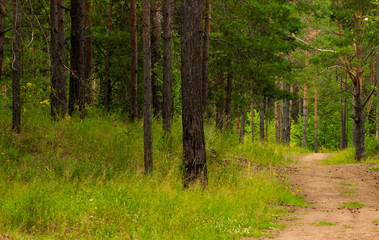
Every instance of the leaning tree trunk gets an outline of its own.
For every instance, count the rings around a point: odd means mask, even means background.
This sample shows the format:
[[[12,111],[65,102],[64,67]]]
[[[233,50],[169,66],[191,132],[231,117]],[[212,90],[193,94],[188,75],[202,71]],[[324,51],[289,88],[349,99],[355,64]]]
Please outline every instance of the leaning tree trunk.
[[[151,172],[153,168],[153,157],[152,152],[153,148],[152,125],[152,108],[151,104],[152,98],[151,72],[151,47],[150,16],[150,0],[143,0],[142,5],[143,3],[143,55],[144,77],[144,154],[145,174]]]
[[[12,128],[16,133],[20,133],[21,129],[20,124],[21,126],[21,105],[20,92],[21,70],[21,47],[20,24],[20,12],[21,14],[20,5],[20,0],[13,0],[13,36],[12,40],[13,60],[12,68],[13,72],[13,80],[12,84],[13,90],[13,113]]]
[[[171,127],[171,120],[173,115],[172,110],[173,112],[172,93],[172,86],[171,63],[171,27],[173,7],[173,0],[164,0],[164,11],[163,15],[164,25],[163,23],[164,37],[163,70],[163,102],[162,109],[163,125],[163,129],[167,132],[169,132]]]
[[[129,9],[130,17],[130,25],[131,47],[131,115],[130,117],[133,122],[137,117],[138,115],[138,99],[137,92],[138,94],[137,83],[137,48],[137,26],[136,5],[136,0],[130,0],[130,11]]]
[[[203,0],[182,0],[181,10],[182,22],[182,65],[181,69],[182,81],[182,114],[183,136],[183,150],[184,182],[184,186],[188,187],[190,183],[200,180],[204,186],[207,184],[207,170],[204,131],[203,126],[202,103],[201,91],[198,91],[198,87],[201,86],[201,44],[202,12]]]
[[[152,23],[151,46],[151,51],[152,57],[151,55],[152,75],[152,98],[154,115],[158,115],[161,111],[162,103],[161,95],[162,89],[158,81],[158,71],[156,68],[161,62],[161,56],[160,47],[162,30],[161,21],[162,17],[161,10],[161,0],[153,0],[152,3]]]
[[[111,89],[110,70],[110,57],[111,45],[108,40],[106,48],[105,59],[105,75],[102,86],[103,98],[104,110],[107,111],[109,110],[109,107],[111,99]],[[109,1],[108,21],[107,28],[107,32],[108,36],[110,35],[112,27],[112,18],[113,0]]]
[[[210,44],[211,20],[211,6],[212,0],[206,0],[205,5],[205,27],[203,45],[203,53],[202,84],[202,101],[203,107],[205,110],[208,106],[208,91],[209,81],[208,76],[209,60],[210,54],[209,56]]]
[[[83,0],[71,0],[71,8],[70,12],[71,18],[71,68],[69,92],[69,114],[72,115],[75,110],[75,106],[78,105],[79,109],[80,118],[84,119],[86,114],[85,105],[85,89],[84,62],[84,53],[85,31],[85,5]]]

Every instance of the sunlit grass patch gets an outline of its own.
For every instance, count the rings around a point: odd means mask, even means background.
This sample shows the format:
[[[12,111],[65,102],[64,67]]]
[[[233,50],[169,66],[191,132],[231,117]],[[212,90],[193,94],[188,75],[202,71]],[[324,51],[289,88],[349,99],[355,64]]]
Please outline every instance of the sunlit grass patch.
[[[348,202],[344,203],[342,206],[341,204],[341,208],[360,208],[365,206],[366,205],[358,202]]]
[[[315,222],[310,225],[317,226],[334,226],[338,224],[336,223],[329,222],[323,221],[319,221],[321,222]]]

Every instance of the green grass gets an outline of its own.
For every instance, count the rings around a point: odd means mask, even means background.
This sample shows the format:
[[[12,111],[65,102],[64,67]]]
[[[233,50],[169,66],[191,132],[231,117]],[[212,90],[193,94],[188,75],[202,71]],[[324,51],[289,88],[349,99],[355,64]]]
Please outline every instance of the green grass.
[[[334,223],[323,221],[318,222],[312,223],[313,226],[334,226],[338,224]]]
[[[340,185],[345,186],[355,186],[358,184],[352,183],[340,183]]]
[[[346,202],[348,203],[344,203],[341,207],[342,208],[360,208],[365,206],[366,205],[358,202]]]
[[[374,171],[379,171],[379,167],[368,167],[369,170]]]
[[[205,129],[209,180],[208,188],[204,190],[200,187],[194,186],[187,190],[182,188],[181,167],[182,154],[181,135],[181,122],[177,119],[173,122],[172,135],[165,138],[159,121],[153,121],[154,149],[154,173],[148,176],[143,175],[143,124],[141,120],[131,124],[124,121],[119,115],[105,116],[96,115],[90,108],[87,120],[82,121],[76,117],[55,122],[50,121],[47,108],[28,109],[23,114],[22,135],[13,134],[11,130],[11,112],[0,111],[0,231],[16,238],[57,239],[238,239],[247,236],[255,237],[264,235],[268,230],[280,227],[276,219],[280,215],[286,213],[284,205],[303,205],[303,199],[289,191],[289,186],[276,170],[280,164],[291,161],[288,156],[294,152],[287,147],[265,144],[253,144],[248,141],[240,145],[236,134],[221,132],[208,124]]]
[[[379,220],[375,220],[371,223],[375,224],[379,224]]]
[[[355,153],[355,149],[353,148],[349,148],[344,150],[335,152],[332,157],[323,161],[324,164],[331,165],[353,164],[362,163],[378,163],[379,159],[378,159],[374,157],[370,157],[370,156],[360,162],[358,162],[354,159]]]

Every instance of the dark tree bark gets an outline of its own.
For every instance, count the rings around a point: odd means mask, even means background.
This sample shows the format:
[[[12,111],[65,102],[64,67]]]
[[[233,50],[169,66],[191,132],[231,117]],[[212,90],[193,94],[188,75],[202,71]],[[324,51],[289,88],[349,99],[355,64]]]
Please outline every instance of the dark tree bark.
[[[130,0],[130,25],[131,47],[131,120],[133,121],[137,118],[138,114],[138,110],[137,81],[137,31],[136,5],[136,0]]]
[[[290,117],[289,104],[289,100],[287,99],[283,99],[282,114],[282,122],[281,141],[282,143],[288,145],[290,144]],[[283,90],[287,92],[289,92],[289,86],[283,79]]]
[[[379,54],[376,54],[376,58],[375,73],[377,86],[379,89]],[[379,92],[377,89],[377,125],[378,123],[377,128],[377,132],[378,132],[377,136],[378,140],[378,145],[379,143]],[[379,153],[379,144],[378,146],[378,155]],[[377,14],[378,16],[378,13]]]
[[[265,116],[265,106],[264,101],[262,98],[260,105],[259,111],[260,121],[260,140],[263,142],[265,139],[265,124],[264,120]]]
[[[211,6],[212,0],[206,0],[205,3],[205,27],[203,43],[203,52],[202,83],[202,100],[203,110],[207,109],[208,105],[208,90],[209,80],[208,76],[209,60],[210,41],[211,23]]]
[[[51,77],[51,86],[52,90],[51,95],[51,114],[54,119],[62,118],[66,115],[67,111],[67,99],[66,78],[65,63],[66,65],[65,46],[65,17],[64,0],[51,0],[51,4],[50,8],[51,14]]]
[[[74,113],[76,104],[79,108],[80,119],[84,119],[86,114],[85,105],[85,96],[86,88],[84,72],[84,53],[85,31],[85,4],[84,0],[71,0],[71,8],[70,12],[71,18],[71,66],[69,100],[69,114],[71,115]]]
[[[232,97],[233,79],[233,78],[232,74],[228,73],[227,78],[226,95],[225,111],[226,121],[226,128],[229,129],[230,129],[231,119],[231,115]]]
[[[4,47],[5,33],[5,23],[6,11],[5,7],[6,0],[0,0],[0,82],[1,84],[3,68],[2,65],[3,67],[4,50],[3,52]]]
[[[294,84],[293,89],[293,94],[295,97],[295,98],[292,103],[292,106],[291,117],[294,121],[295,125],[296,124],[298,123],[299,113],[299,108],[301,105],[300,100],[301,102],[301,100],[298,95],[299,91],[299,86],[298,84]]]
[[[346,127],[346,117],[347,113],[346,108],[346,99],[343,98],[343,79],[344,78],[340,77],[340,92],[341,90],[340,100],[341,112],[340,110],[341,124],[341,150],[343,150],[347,148],[347,144]],[[338,80],[338,76],[336,73],[336,77]]]
[[[92,0],[87,0],[86,5],[86,28],[85,49],[85,68],[86,90],[86,97],[87,97],[86,101],[88,104],[92,103],[94,96],[95,89],[95,85],[93,79],[93,51],[92,30],[91,31],[92,23],[92,10],[91,6],[92,4]]]
[[[152,122],[152,109],[151,103],[152,99],[151,70],[151,41],[150,18],[150,0],[143,0],[142,5],[143,3],[143,50],[144,84],[144,154],[145,174],[150,173],[153,169],[153,152]]]
[[[244,113],[241,119],[240,125],[241,123],[239,135],[240,143],[243,143],[244,142],[245,128],[246,117],[246,113]]]
[[[225,73],[221,72],[219,74],[219,83],[215,85],[217,85],[218,93],[216,97],[216,126],[218,129],[222,129],[224,124],[224,104],[225,100],[224,95],[224,88],[225,90],[224,83],[224,74]]]
[[[279,104],[276,100],[275,105],[275,140],[278,145],[280,142],[280,124],[279,126],[280,113],[279,115],[280,109],[279,111],[280,107]]]
[[[13,113],[12,128],[16,133],[20,133],[21,129],[20,124],[21,126],[21,105],[20,92],[21,70],[21,54],[22,52],[21,47],[20,24],[20,0],[13,0],[13,36],[12,40],[13,60],[12,66],[13,76],[12,89],[13,87]]]
[[[161,95],[162,91],[162,88],[158,81],[158,73],[155,69],[156,66],[161,64],[161,60],[162,56],[160,51],[160,47],[162,31],[162,26],[161,0],[152,0],[152,23],[151,46],[151,55],[152,75],[152,90],[153,106],[154,116],[160,114],[162,105],[162,99]]]
[[[183,151],[184,155],[183,159],[184,171],[184,187],[188,187],[190,183],[192,183],[198,180],[205,186],[207,183],[207,170],[205,144],[203,122],[201,93],[198,89],[202,82],[201,69],[201,42],[202,14],[203,0],[182,0],[181,10],[182,22],[182,65],[181,69],[182,79],[182,114],[183,136]]]
[[[173,0],[164,0],[164,22],[163,26],[164,34],[164,52],[163,57],[164,61],[163,66],[163,101],[162,110],[163,124],[163,128],[166,132],[170,132],[171,124],[171,120],[173,115],[172,111],[173,107],[172,98],[172,86],[171,63],[171,26],[173,11]]]
[[[267,114],[265,114],[265,138],[267,142],[268,140],[268,131],[269,119],[267,115]],[[269,102],[268,98],[266,98],[265,103],[265,113],[266,113],[268,112]]]
[[[106,48],[105,59],[105,77],[104,77],[102,90],[103,94],[103,98],[104,110],[107,111],[109,110],[109,107],[111,99],[111,89],[110,70],[110,57],[111,45],[108,41]],[[109,3],[108,19],[107,30],[108,35],[110,35],[112,27],[113,0],[110,0]]]
[[[252,85],[251,87],[251,96],[250,103],[251,119],[251,132],[252,142],[254,143],[255,134],[254,123],[254,116],[255,118],[254,109],[254,90]],[[253,83],[252,84],[253,86]]]

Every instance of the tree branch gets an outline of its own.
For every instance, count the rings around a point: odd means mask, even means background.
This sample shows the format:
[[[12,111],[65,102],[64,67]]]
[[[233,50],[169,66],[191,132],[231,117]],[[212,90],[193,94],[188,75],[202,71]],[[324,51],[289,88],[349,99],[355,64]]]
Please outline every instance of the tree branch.
[[[292,38],[293,37],[297,40],[305,44],[311,48],[320,52],[327,52],[334,53],[337,51],[333,50],[325,49],[321,49],[311,46],[310,45],[310,44],[303,40],[295,36],[295,34],[292,34]]]

